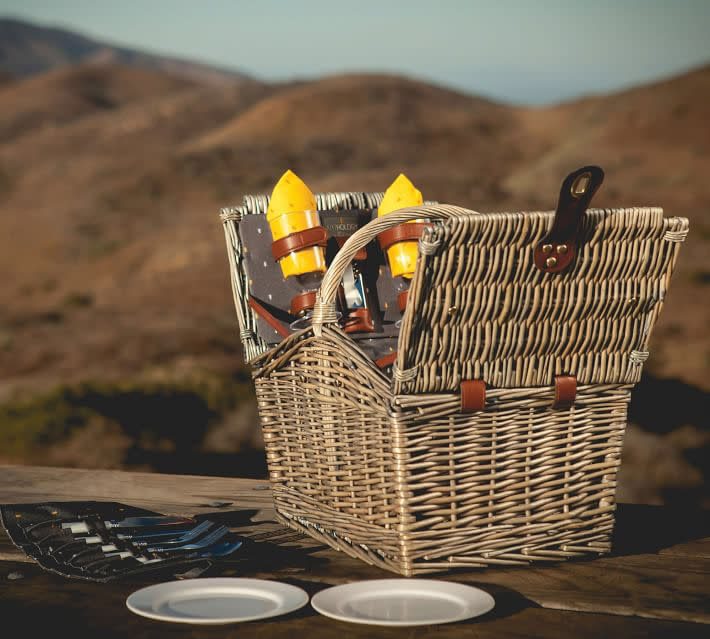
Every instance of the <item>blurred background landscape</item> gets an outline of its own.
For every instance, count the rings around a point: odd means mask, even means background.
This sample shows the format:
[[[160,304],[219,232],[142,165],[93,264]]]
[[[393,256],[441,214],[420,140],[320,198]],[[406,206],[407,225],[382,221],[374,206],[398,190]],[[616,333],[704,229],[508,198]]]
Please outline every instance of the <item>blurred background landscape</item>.
[[[315,191],[382,191],[401,170],[431,199],[485,211],[554,209],[561,177],[582,164],[601,164],[607,176],[595,206],[662,206],[668,215],[687,216],[691,225],[652,344],[644,378],[633,397],[619,489],[619,500],[710,505],[710,80],[710,66],[698,64],[603,93],[530,92],[528,101],[491,84],[490,99],[454,80],[426,81],[411,73],[362,73],[286,74],[282,79],[218,64],[188,61],[190,51],[160,56],[17,16],[0,20],[0,462],[261,477],[266,471],[252,386],[242,358],[218,208],[240,203],[243,194],[269,192],[285,168],[292,168]]]

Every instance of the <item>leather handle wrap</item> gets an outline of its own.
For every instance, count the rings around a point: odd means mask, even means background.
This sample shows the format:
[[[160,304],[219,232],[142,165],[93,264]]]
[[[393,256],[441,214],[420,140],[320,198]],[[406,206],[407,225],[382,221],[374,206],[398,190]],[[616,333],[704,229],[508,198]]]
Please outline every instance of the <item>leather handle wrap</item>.
[[[425,218],[443,220],[463,215],[475,214],[474,211],[451,205],[425,205],[402,209],[374,219],[354,233],[345,243],[333,260],[323,278],[319,293],[319,299],[314,310],[312,324],[315,335],[321,335],[321,325],[337,322],[334,304],[339,284],[345,270],[359,250],[365,246],[382,232],[405,222]]]
[[[290,253],[314,246],[326,247],[329,233],[323,226],[318,226],[295,233],[286,236],[272,243],[272,255],[275,261],[279,260]]]

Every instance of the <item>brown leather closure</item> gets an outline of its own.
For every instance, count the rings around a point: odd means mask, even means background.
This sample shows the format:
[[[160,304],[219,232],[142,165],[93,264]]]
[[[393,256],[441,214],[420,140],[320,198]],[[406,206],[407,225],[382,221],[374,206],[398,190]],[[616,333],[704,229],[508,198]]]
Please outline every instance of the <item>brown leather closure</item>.
[[[574,403],[576,395],[577,385],[576,376],[555,376],[555,399],[553,405],[554,408],[570,408]]]
[[[463,380],[460,385],[461,391],[461,413],[472,413],[478,411],[483,410],[485,406],[485,382],[482,380]]]
[[[316,301],[317,291],[308,291],[295,296],[291,299],[290,310],[291,315],[297,316],[306,311],[313,309]]]
[[[534,252],[534,264],[545,273],[555,273],[563,271],[573,263],[580,248],[580,239],[583,218],[592,198],[604,179],[604,172],[599,166],[585,166],[569,174],[563,182],[553,224],[549,232],[536,246]]]
[[[380,368],[385,368],[393,364],[397,357],[397,353],[396,351],[375,360],[375,364]]]
[[[425,229],[429,228],[432,224],[424,223],[404,223],[382,232],[378,236],[378,241],[383,251],[396,243],[406,241],[418,241]]]
[[[323,226],[318,226],[293,233],[273,242],[272,245],[272,254],[275,261],[279,260],[291,252],[302,250],[314,246],[319,246],[323,247],[327,246],[328,232]]]
[[[353,258],[354,261],[363,261],[367,259],[367,251],[365,246],[357,251]],[[347,236],[336,236],[335,239],[339,247],[342,248],[343,244],[350,238]]]
[[[400,313],[404,313],[407,304],[408,298],[408,294],[409,290],[405,290],[398,294],[397,299],[398,306],[400,311]]]
[[[370,311],[368,308],[357,308],[359,309],[354,309],[349,312],[344,326],[344,331],[347,333],[351,333],[374,332],[374,325]]]
[[[290,331],[260,304],[256,302],[254,298],[250,297],[248,303],[251,309],[264,320],[283,338],[289,337]]]

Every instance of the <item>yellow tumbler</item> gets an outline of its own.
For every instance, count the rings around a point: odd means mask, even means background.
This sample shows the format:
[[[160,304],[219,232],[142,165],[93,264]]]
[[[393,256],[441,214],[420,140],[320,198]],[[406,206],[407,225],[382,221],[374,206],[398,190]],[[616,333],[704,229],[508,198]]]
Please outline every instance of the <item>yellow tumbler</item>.
[[[404,174],[400,174],[385,192],[383,199],[378,209],[378,217],[382,216],[400,209],[423,204],[422,194]],[[403,241],[394,244],[386,249],[391,271],[393,276],[401,275],[406,278],[412,278],[416,264],[418,249],[418,243],[414,241]],[[413,222],[425,222],[425,220],[416,220]]]
[[[288,169],[282,176],[274,188],[266,215],[272,234],[273,240],[276,241],[294,233],[320,226],[320,220],[314,195],[304,182]],[[326,265],[324,249],[318,245],[290,252],[279,260],[284,277],[295,276],[326,271]]]

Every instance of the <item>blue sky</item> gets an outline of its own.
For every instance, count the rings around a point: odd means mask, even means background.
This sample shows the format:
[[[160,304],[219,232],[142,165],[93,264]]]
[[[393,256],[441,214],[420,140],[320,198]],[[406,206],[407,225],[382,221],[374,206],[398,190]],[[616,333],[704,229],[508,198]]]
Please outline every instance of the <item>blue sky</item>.
[[[591,93],[614,90],[660,78],[710,61],[710,0],[616,0],[574,1],[548,0],[446,1],[299,0],[290,2],[271,0],[0,0],[0,14],[76,30],[111,42],[243,70],[270,81],[350,71],[380,71],[401,73],[513,103],[544,104]]]

